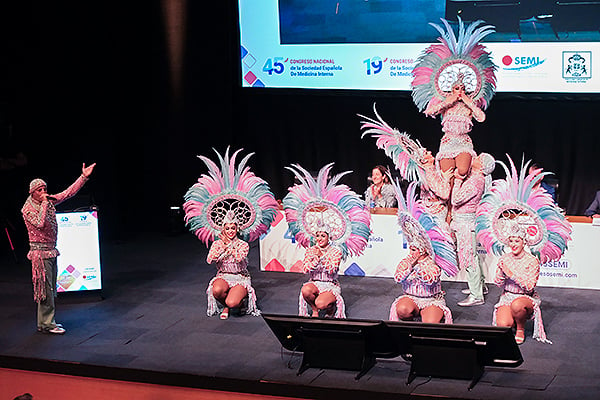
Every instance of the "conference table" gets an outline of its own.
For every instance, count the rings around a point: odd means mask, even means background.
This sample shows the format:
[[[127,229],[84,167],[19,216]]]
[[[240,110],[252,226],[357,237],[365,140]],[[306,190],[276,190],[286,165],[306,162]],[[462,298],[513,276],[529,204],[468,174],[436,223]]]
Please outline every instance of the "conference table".
[[[600,289],[600,251],[596,248],[600,243],[600,220],[594,222],[591,217],[567,216],[573,228],[572,239],[568,244],[568,249],[559,260],[548,262],[541,265],[538,286],[574,288]],[[396,209],[373,209],[371,227],[372,232],[367,247],[361,256],[347,257],[340,266],[340,275],[392,278],[397,265],[408,253],[408,248],[397,222]],[[298,245],[290,233],[282,210],[280,210],[267,233],[261,236],[259,243],[260,253],[260,270],[298,273],[302,272],[301,264],[306,250]],[[477,250],[488,283],[494,280],[497,261],[497,257],[487,252],[479,242]],[[442,273],[442,281],[466,281],[466,271],[461,271],[453,278]]]

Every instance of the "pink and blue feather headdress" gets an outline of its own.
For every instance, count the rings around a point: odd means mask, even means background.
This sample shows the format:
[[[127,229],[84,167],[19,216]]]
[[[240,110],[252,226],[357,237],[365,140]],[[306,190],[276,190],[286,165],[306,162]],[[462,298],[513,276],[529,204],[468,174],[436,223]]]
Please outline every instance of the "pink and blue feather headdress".
[[[486,48],[479,42],[495,31],[493,26],[484,24],[481,20],[472,23],[466,27],[460,17],[458,17],[458,37],[454,32],[447,20],[441,18],[444,28],[436,24],[430,23],[441,35],[438,39],[440,43],[429,46],[420,56],[413,71],[412,92],[413,101],[420,111],[425,110],[430,103],[434,105],[443,101],[456,81],[462,78],[466,92],[480,109],[486,110],[495,93],[496,85],[495,66]]]
[[[240,236],[246,241],[253,241],[268,230],[277,213],[278,205],[266,181],[254,175],[246,165],[249,159],[254,153],[246,155],[236,168],[236,157],[241,150],[237,150],[230,157],[228,147],[223,157],[215,149],[219,162],[219,166],[208,158],[203,156],[197,156],[208,166],[208,174],[202,174],[197,183],[190,187],[184,197],[185,201],[183,206],[185,214],[185,221],[190,230],[202,241],[207,244],[220,234],[224,224],[233,221],[237,223]]]
[[[370,118],[359,114],[360,117],[365,119],[361,121],[362,137],[369,134],[376,138],[376,143],[377,147],[384,150],[386,155],[391,158],[403,179],[410,181],[423,181],[424,171],[422,166],[420,160],[425,151],[419,142],[414,140],[405,132],[400,132],[386,123],[377,112],[375,105],[373,103],[373,110],[377,119]]]
[[[356,256],[362,254],[368,242],[371,218],[363,200],[346,185],[338,184],[339,180],[350,171],[340,173],[330,178],[329,176],[333,163],[321,167],[316,179],[306,170],[297,164],[285,168],[293,172],[299,183],[291,188],[283,200],[286,219],[291,233],[300,245],[306,248],[312,246],[316,231],[328,231],[330,243],[340,248],[344,257],[348,255]]]
[[[553,260],[558,260],[567,248],[567,244],[571,237],[572,227],[565,217],[562,211],[554,202],[551,196],[538,184],[549,172],[528,174],[529,160],[526,164],[522,161],[519,172],[509,156],[509,166],[502,162],[497,162],[503,166],[507,178],[493,181],[491,190],[484,195],[477,209],[476,228],[478,239],[487,250],[498,256],[504,254],[504,245],[508,245],[508,236],[514,236],[506,226],[516,224],[520,225],[521,231],[525,232],[524,239],[533,254],[539,258],[542,263]]]
[[[458,272],[458,262],[453,240],[447,230],[441,228],[435,219],[427,213],[421,204],[417,201],[416,188],[417,184],[414,181],[409,184],[406,195],[406,200],[403,194],[398,181],[393,184],[398,202],[398,222],[408,243],[426,251],[434,260],[435,263],[449,276],[455,276]]]

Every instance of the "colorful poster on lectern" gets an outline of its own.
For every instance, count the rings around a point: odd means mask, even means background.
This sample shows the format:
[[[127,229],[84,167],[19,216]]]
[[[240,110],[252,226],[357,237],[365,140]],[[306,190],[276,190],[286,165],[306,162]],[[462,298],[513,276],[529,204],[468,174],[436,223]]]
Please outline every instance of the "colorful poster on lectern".
[[[71,292],[93,290],[98,290],[102,288],[100,255],[99,249],[98,218],[97,211],[87,211],[85,212],[75,212],[57,213],[58,231],[57,247],[60,253],[58,259],[57,292]]]

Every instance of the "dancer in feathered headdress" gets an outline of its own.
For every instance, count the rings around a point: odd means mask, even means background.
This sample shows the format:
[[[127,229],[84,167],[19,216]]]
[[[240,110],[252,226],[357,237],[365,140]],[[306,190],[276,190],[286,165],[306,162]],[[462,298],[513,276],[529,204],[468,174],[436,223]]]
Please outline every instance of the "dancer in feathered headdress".
[[[448,276],[454,276],[458,271],[456,254],[453,243],[448,231],[442,228],[435,219],[425,212],[421,204],[417,202],[415,192],[416,185],[413,181],[409,186],[405,200],[398,182],[394,186],[396,191],[399,205],[398,212],[398,221],[410,249],[410,254],[398,264],[394,277],[397,282],[402,284],[404,293],[393,302],[389,315],[389,320],[409,320],[420,316],[423,322],[438,323],[443,319],[445,323],[452,323],[452,314],[446,304],[441,286],[441,273],[442,269]]]
[[[488,252],[500,256],[494,282],[505,290],[495,307],[493,319],[494,324],[505,326],[516,326],[515,338],[518,344],[524,341],[524,327],[527,319],[533,317],[534,323],[533,337],[537,340],[550,343],[545,334],[540,307],[541,301],[535,289],[539,276],[540,263],[559,259],[566,249],[571,236],[572,229],[559,207],[555,205],[550,195],[537,185],[546,173],[527,175],[528,163],[523,163],[519,173],[509,156],[509,166],[500,162],[506,173],[506,178],[492,182],[492,189],[483,198],[477,210],[477,229],[479,241],[485,246]],[[529,247],[531,254],[524,249],[525,244]],[[509,247],[509,251],[505,253],[505,246]]]
[[[444,134],[441,141],[439,152],[436,156],[443,171],[456,167],[460,176],[466,176],[469,170],[471,159],[476,156],[469,133],[472,127],[472,118],[481,123],[485,118],[485,111],[494,94],[496,81],[495,72],[496,67],[492,62],[489,52],[479,42],[488,35],[494,32],[494,26],[482,25],[484,21],[476,21],[466,27],[459,17],[458,38],[447,21],[441,18],[445,29],[438,25],[430,24],[441,33],[440,43],[432,45],[418,58],[416,66],[413,71],[413,100],[419,109],[429,116],[441,115],[442,130]]]
[[[432,154],[417,141],[412,140],[408,134],[399,131],[384,121],[378,113],[374,103],[373,108],[376,119],[358,115],[364,119],[361,123],[362,137],[369,134],[377,139],[376,144],[378,148],[383,149],[388,156],[392,159],[402,178],[406,180],[418,182],[421,190],[420,198],[428,213],[437,218],[438,222],[446,226],[446,230],[450,229],[446,225],[447,203],[451,192],[450,181],[453,171],[443,173],[435,163]]]
[[[246,314],[260,315],[256,302],[256,296],[247,267],[248,244],[245,240],[252,241],[268,230],[276,215],[278,205],[266,182],[252,173],[246,165],[253,152],[244,157],[236,168],[236,157],[241,150],[234,152],[230,157],[228,147],[223,158],[216,150],[220,165],[203,156],[198,157],[209,167],[208,175],[203,174],[193,186],[186,192],[184,207],[186,223],[199,239],[207,244],[218,237],[211,246],[207,258],[208,263],[216,263],[217,274],[210,282],[207,290],[208,300],[207,315],[211,316],[220,312],[221,319],[228,319],[230,308],[238,308],[247,296],[248,300]]]
[[[338,184],[340,179],[351,171],[340,173],[330,178],[329,176],[333,163],[325,166],[320,170],[316,179],[306,170],[297,164],[286,168],[293,172],[300,183],[289,189],[289,194],[282,200],[290,231],[298,243],[307,249],[303,263],[304,269],[310,276],[310,280],[303,285],[299,298],[299,315],[308,317],[310,308],[313,316],[318,316],[320,310],[324,310],[328,316],[345,319],[345,304],[341,294],[341,289],[338,279],[339,264],[348,255],[360,255],[366,247],[370,233],[370,214],[361,198],[344,184]]]

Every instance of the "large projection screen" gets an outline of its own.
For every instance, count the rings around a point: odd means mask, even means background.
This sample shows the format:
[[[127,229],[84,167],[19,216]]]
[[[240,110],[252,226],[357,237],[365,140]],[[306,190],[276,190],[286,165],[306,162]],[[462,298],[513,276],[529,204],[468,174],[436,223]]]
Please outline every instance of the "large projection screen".
[[[456,22],[458,14],[466,21],[481,19],[496,27],[496,33],[486,38],[485,43],[497,66],[498,92],[569,93],[600,93],[600,72],[595,59],[600,53],[600,1],[547,1],[525,2],[490,0],[477,1],[451,0],[423,1],[401,0],[260,0],[238,0],[241,53],[241,82],[244,87],[379,90],[410,90],[411,72],[420,53],[440,36],[428,22],[440,23],[440,17]]]
[[[101,266],[100,259],[98,225],[98,214],[96,210],[81,212],[65,212],[57,213],[58,231],[57,248],[61,254],[57,259],[58,268],[57,277],[57,292],[75,292],[97,290],[102,290]]]

